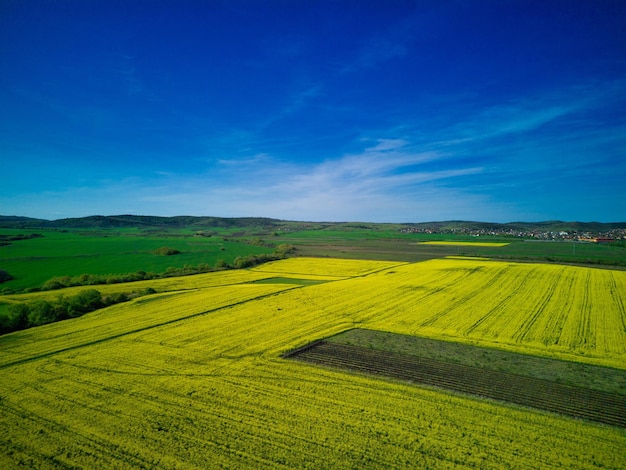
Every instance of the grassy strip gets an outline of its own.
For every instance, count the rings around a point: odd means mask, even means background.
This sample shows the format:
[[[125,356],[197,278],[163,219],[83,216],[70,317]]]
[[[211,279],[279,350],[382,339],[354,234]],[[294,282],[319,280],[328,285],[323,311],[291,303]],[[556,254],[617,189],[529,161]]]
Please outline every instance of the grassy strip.
[[[289,356],[304,361],[323,366],[396,379],[476,396],[529,407],[619,427],[626,428],[626,411],[623,406],[625,395],[560,384],[547,380],[426,358],[344,344],[319,341],[307,349],[300,349],[296,355]]]
[[[363,329],[353,329],[327,339],[328,342],[357,346],[382,351],[443,361],[463,365],[551,381],[556,383],[615,393],[626,394],[626,371],[606,367],[546,358],[451,342],[386,332]]]
[[[150,236],[140,233],[112,233],[103,230],[85,235],[82,231],[62,232],[45,232],[43,236],[23,238],[0,248],[0,269],[10,275],[0,285],[0,292],[10,293],[41,287],[48,282],[54,282],[55,278],[75,278],[80,285],[102,284],[101,280],[117,282],[133,277],[140,279],[149,275],[156,276],[189,274],[189,271],[204,272],[214,268],[233,267],[246,267],[250,258],[289,252],[289,247],[265,244],[257,240],[228,240],[216,237],[194,236],[182,233],[164,237]],[[90,276],[89,283],[80,281],[80,276]],[[90,282],[97,277],[99,282]],[[158,253],[171,255],[164,256]]]

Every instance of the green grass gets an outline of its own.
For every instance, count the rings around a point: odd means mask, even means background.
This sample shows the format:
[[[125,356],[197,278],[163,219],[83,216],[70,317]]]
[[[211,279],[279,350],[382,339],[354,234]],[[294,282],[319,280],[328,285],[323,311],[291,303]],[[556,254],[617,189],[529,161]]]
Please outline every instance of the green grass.
[[[392,230],[380,231],[360,229],[353,229],[348,231],[328,230],[314,230],[294,232],[280,235],[271,240],[277,243],[289,243],[296,246],[298,254],[305,256],[323,256],[354,259],[371,259],[413,262],[448,256],[473,256],[537,262],[551,262],[595,265],[626,266],[626,248],[613,245],[565,241],[536,241],[494,236],[473,237],[468,235],[438,234],[404,234]],[[493,246],[466,245],[471,242],[509,243],[506,247]],[[426,241],[444,241],[450,243],[445,245],[437,245],[421,243]]]
[[[162,273],[170,267],[179,268],[204,264],[214,266],[220,259],[230,264],[237,257],[271,252],[272,248],[253,244],[260,239],[275,245],[284,243],[296,246],[296,255],[303,256],[414,262],[449,256],[470,256],[539,262],[552,262],[577,264],[626,266],[626,248],[617,246],[558,241],[550,242],[527,241],[515,238],[485,236],[478,238],[467,235],[443,234],[405,234],[400,231],[400,226],[369,224],[346,224],[325,228],[323,224],[310,224],[312,228],[272,232],[260,229],[231,227],[199,230],[181,228],[57,230],[0,229],[0,234],[18,234],[41,233],[43,238],[13,241],[10,245],[0,247],[0,267],[16,278],[0,285],[0,289],[18,290],[42,286],[45,281],[57,276],[76,276],[82,274],[123,274],[139,271]],[[469,241],[492,242],[509,242],[507,246],[495,247],[461,244]],[[180,254],[172,256],[158,256],[153,251],[163,247],[179,250]],[[447,241],[448,245],[433,245],[421,243],[425,241]],[[201,232],[206,236],[194,236]]]
[[[16,241],[6,246],[0,246],[0,267],[14,276],[13,280],[3,283],[0,288],[16,290],[41,286],[46,281],[55,276],[76,276],[82,274],[122,274],[139,271],[162,273],[170,267],[182,268],[186,265],[196,266],[203,263],[213,266],[221,259],[230,264],[236,257],[254,254],[271,253],[274,249],[235,241],[227,241],[220,237],[198,237],[182,234],[175,236],[147,236],[137,230],[132,229],[121,231],[65,231],[42,231],[43,238]],[[180,254],[169,256],[156,255],[153,251],[165,246],[178,250]],[[2,233],[9,232],[5,228]]]
[[[376,350],[426,358],[436,360],[541,379],[567,385],[592,389],[613,393],[626,394],[626,371],[612,368],[534,356],[489,348],[481,347],[449,341],[443,341],[408,335],[363,329],[352,329],[343,333],[327,338],[328,342],[352,345]]]

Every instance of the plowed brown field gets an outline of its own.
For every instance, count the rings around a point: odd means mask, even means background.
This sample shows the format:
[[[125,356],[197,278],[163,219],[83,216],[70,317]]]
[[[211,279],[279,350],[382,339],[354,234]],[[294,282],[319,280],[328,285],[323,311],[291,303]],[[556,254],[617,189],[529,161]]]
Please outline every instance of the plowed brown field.
[[[619,394],[560,384],[548,380],[442,361],[421,357],[371,349],[358,346],[319,341],[308,346],[292,352],[286,356],[297,360],[324,366],[392,378],[521,405],[610,425],[626,428],[626,396]]]

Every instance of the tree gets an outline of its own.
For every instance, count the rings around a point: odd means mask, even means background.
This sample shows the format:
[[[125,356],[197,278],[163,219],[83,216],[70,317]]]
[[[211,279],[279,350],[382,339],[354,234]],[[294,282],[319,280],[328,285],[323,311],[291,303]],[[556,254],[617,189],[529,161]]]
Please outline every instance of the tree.
[[[178,250],[173,248],[167,247],[162,247],[153,251],[154,254],[165,256],[169,256],[176,255],[182,253]]]
[[[276,247],[275,252],[275,253],[283,255],[286,255],[294,252],[296,249],[293,245],[287,244],[281,244]]]
[[[14,331],[24,329],[28,326],[28,317],[30,310],[28,306],[21,303],[10,305],[8,311],[8,320],[7,325],[10,331]]]
[[[72,316],[77,316],[95,310],[104,306],[101,293],[97,290],[93,289],[88,289],[80,292],[76,295],[70,298],[69,302],[71,309],[68,313]]]
[[[48,290],[53,290],[63,288],[71,285],[71,277],[67,276],[62,276],[58,277],[55,277],[45,282],[41,289]]]
[[[33,302],[29,305],[28,322],[28,326],[36,326],[41,325],[52,322],[56,320],[54,309],[52,305],[48,302],[41,300]]]
[[[14,276],[13,276],[5,270],[4,269],[0,269],[0,283],[1,283],[14,279]]]
[[[224,259],[218,259],[215,265],[215,268],[218,269],[227,269],[228,267],[228,265]]]

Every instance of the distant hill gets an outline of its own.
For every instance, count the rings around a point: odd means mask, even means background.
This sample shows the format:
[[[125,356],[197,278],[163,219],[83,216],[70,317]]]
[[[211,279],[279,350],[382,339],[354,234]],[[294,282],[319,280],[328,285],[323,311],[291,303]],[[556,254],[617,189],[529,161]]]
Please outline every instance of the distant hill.
[[[16,216],[0,216],[0,228],[35,229],[40,228],[55,229],[95,229],[118,228],[193,228],[204,229],[213,227],[230,228],[243,228],[262,227],[268,230],[307,222],[290,221],[268,218],[247,217],[239,218],[184,216],[167,217],[130,215],[117,215],[113,216],[91,216],[79,218],[69,218],[50,220]],[[579,232],[604,232],[616,229],[626,229],[626,222],[603,223],[597,222],[573,222],[555,221],[496,223],[472,221],[441,221],[433,222],[394,224],[370,223],[362,225],[369,227],[392,225],[399,227],[411,227],[436,231],[479,230],[492,231],[532,231],[536,230],[545,232],[556,231]],[[322,224],[316,223],[306,224],[312,227],[325,228],[346,226],[346,223],[338,223],[327,222]]]
[[[209,217],[179,216],[171,217],[124,215],[116,216],[91,216],[79,218],[70,218],[51,220],[12,216],[0,216],[0,228],[32,228],[86,229],[107,228],[129,228],[133,227],[146,228],[191,228],[196,227],[200,228],[221,227],[270,227],[279,225],[282,221],[266,218],[231,218]]]
[[[48,220],[25,217],[15,216],[0,216],[0,227],[5,228],[30,228],[41,227],[50,222]]]

